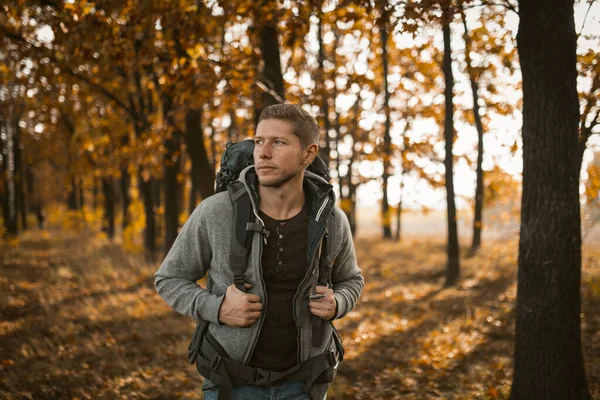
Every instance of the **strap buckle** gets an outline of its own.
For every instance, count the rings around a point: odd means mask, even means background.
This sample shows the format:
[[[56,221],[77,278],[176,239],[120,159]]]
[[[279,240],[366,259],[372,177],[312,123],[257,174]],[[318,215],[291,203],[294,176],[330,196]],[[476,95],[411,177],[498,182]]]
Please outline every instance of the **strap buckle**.
[[[256,371],[255,385],[267,385],[271,383],[271,371],[257,368]]]
[[[234,275],[234,279],[233,280],[235,285],[237,289],[243,292],[245,292],[246,291],[244,281],[244,276],[242,275]]]
[[[210,368],[214,370],[218,370],[219,365],[220,366],[222,359],[222,358],[220,355],[216,354],[215,358],[211,361]]]

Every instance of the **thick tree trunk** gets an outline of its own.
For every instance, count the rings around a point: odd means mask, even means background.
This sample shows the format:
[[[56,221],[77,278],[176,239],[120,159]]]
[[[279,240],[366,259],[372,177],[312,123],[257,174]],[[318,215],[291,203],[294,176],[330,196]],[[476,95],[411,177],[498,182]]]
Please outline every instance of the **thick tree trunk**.
[[[480,110],[478,102],[478,82],[476,81],[472,67],[470,55],[470,41],[465,13],[461,13],[464,28],[465,54],[466,66],[470,81],[472,93],[474,119],[478,135],[478,152],[476,172],[476,184],[473,229],[473,236],[471,250],[471,254],[475,254],[481,245],[483,209],[483,194],[484,190],[483,183],[483,170],[482,166],[483,158],[483,136],[484,132],[480,114]]]
[[[390,174],[391,162],[391,137],[390,133],[391,125],[390,107],[389,104],[390,94],[388,88],[388,59],[387,44],[388,34],[387,30],[388,26],[388,12],[383,9],[383,15],[381,19],[379,29],[380,29],[382,50],[383,76],[384,86],[383,85],[384,97],[385,127],[383,145],[383,150],[382,154],[383,160],[382,190],[383,194],[382,203],[382,217],[383,237],[387,239],[392,239],[390,208],[388,198],[388,182]]]
[[[263,109],[270,105],[280,103],[284,98],[284,85],[281,66],[279,43],[279,36],[277,30],[277,18],[271,18],[267,21],[262,17],[261,13],[269,12],[275,14],[277,7],[277,2],[274,0],[264,0],[261,8],[257,13],[256,23],[259,33],[259,47],[262,57],[262,68],[259,68],[257,87],[258,85],[258,90],[255,96],[254,118],[256,127]]]
[[[115,229],[115,209],[114,205],[115,201],[115,197],[112,177],[102,177],[102,186],[104,197],[104,215],[105,231],[109,239],[113,240]]]
[[[208,157],[208,153],[205,146],[204,137],[201,123],[202,121],[202,113],[201,109],[192,109],[186,114],[184,135],[188,154],[191,162],[191,171],[193,206],[191,199],[189,205],[189,213],[191,214],[196,205],[196,193],[200,194],[201,199],[205,199],[214,193],[214,188],[215,172]]]
[[[520,24],[517,39],[523,79],[523,185],[520,236],[514,374],[510,398],[515,400],[536,399],[591,399],[586,383],[581,342],[580,317],[581,253],[581,231],[579,189],[579,157],[578,140],[579,106],[576,83],[576,36],[573,12],[573,0],[554,0],[550,1],[519,1]]]
[[[443,68],[445,80],[445,122],[444,126],[445,146],[445,183],[447,195],[447,225],[448,229],[447,258],[447,264],[445,285],[450,286],[456,283],[460,275],[459,258],[459,252],[455,198],[453,178],[453,143],[454,137],[453,114],[453,88],[454,82],[452,70],[450,26],[450,16],[446,15],[446,20],[443,26],[444,50]]]

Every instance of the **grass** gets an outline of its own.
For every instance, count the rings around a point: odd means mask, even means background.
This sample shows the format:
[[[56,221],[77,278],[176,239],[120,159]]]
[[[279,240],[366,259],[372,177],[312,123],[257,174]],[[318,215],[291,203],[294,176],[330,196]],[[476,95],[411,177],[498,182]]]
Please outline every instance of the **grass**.
[[[32,230],[15,241],[0,244],[0,399],[201,399],[201,378],[187,360],[187,347],[195,322],[172,311],[153,290],[153,275],[159,265],[150,265],[102,238],[89,233],[57,230],[42,231]],[[345,343],[346,357],[327,399],[502,399],[508,396],[511,381],[516,283],[516,241],[488,243],[475,257],[461,259],[463,278],[457,287],[442,289],[446,250],[440,240],[411,238],[399,243],[360,239],[355,243],[367,286],[353,313],[336,323]],[[600,396],[600,250],[585,248],[583,260],[582,311],[582,333],[588,381],[593,397]]]

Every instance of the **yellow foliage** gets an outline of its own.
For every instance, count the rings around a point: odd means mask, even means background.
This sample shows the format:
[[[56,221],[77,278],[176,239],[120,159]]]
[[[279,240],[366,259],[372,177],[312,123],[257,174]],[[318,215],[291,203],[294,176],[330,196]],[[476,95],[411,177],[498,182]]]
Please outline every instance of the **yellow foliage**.
[[[139,253],[143,251],[143,246],[140,239],[143,235],[143,231],[145,227],[145,216],[143,203],[139,198],[134,198],[131,202],[128,209],[129,217],[130,217],[129,224],[123,232],[123,248],[128,251],[134,253]]]
[[[600,165],[592,163],[591,162],[587,170],[588,178],[585,187],[585,196],[587,204],[591,204],[598,200],[600,193]]]
[[[345,198],[340,201],[340,207],[343,211],[348,212],[352,211],[353,205],[352,201],[348,198]]]

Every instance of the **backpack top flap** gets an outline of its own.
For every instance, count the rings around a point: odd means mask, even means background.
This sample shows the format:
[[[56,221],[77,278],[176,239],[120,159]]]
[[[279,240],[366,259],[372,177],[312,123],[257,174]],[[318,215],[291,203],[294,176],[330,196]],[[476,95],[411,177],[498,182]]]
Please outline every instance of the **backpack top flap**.
[[[248,166],[254,164],[253,158],[254,144],[253,140],[244,140],[236,143],[230,142],[227,143],[225,152],[223,153],[220,165],[220,169],[216,176],[216,185],[215,192],[218,193],[227,190],[228,184],[238,179],[240,172]]]

